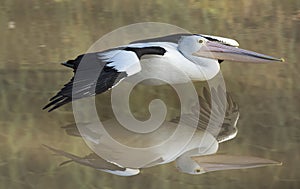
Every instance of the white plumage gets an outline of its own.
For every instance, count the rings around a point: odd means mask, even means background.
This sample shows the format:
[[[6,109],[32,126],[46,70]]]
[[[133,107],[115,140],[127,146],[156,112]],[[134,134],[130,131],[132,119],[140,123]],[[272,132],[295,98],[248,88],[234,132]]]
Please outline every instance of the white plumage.
[[[106,66],[111,67],[119,71],[120,72],[126,72],[128,76],[130,76],[141,71],[141,67],[139,59],[133,51],[117,50],[112,50],[114,51],[110,51],[102,53],[98,53],[99,57],[99,59],[104,61],[108,63]]]

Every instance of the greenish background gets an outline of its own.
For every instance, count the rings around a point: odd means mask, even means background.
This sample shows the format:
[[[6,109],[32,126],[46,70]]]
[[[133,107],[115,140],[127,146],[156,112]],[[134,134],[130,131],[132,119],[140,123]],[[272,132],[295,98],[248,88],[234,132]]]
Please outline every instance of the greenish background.
[[[0,126],[0,188],[52,188],[212,188],[300,188],[299,158],[300,128],[300,93],[299,77],[300,66],[299,61],[300,25],[300,0],[264,0],[225,0],[221,1],[211,0],[194,1],[166,0],[147,1],[133,0],[105,0],[101,1],[83,0],[0,0],[0,99],[1,103]],[[121,26],[145,21],[169,23],[183,28],[194,33],[214,34],[237,39],[244,48],[287,59],[284,63],[258,65],[226,62],[222,63],[222,70],[227,87],[240,107],[241,117],[239,123],[239,133],[235,139],[221,145],[220,152],[245,155],[254,155],[281,161],[284,165],[264,168],[216,172],[195,176],[179,173],[171,164],[145,169],[141,175],[128,178],[118,177],[76,164],[71,164],[61,167],[57,166],[64,158],[51,155],[41,144],[47,144],[80,155],[84,155],[90,152],[81,139],[67,136],[60,127],[74,121],[70,105],[50,113],[41,110],[48,100],[71,76],[72,72],[58,64],[84,52],[103,35]]]

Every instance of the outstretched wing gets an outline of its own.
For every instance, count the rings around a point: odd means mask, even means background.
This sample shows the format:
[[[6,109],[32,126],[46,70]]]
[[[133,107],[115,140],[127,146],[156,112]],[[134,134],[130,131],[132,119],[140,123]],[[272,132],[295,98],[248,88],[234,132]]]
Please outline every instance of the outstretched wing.
[[[239,113],[238,106],[233,100],[229,93],[225,93],[223,89],[220,86],[216,89],[212,87],[210,93],[206,87],[203,88],[203,95],[199,96],[198,97],[200,105],[200,110],[195,108],[191,114],[185,114],[172,120],[172,122],[178,123],[180,119],[185,123],[193,125],[197,123],[199,129],[207,130],[209,132],[216,138],[219,143],[229,140],[235,137],[237,133],[237,122],[239,118]],[[222,103],[221,97],[226,97],[226,101]],[[196,111],[200,112],[198,117],[194,115],[196,115]],[[212,109],[212,99],[214,102],[214,106]],[[224,116],[224,120],[222,119]]]
[[[201,109],[200,110],[200,115],[199,122],[198,126],[203,129],[207,129],[207,131],[214,135],[219,142],[223,142],[231,139],[235,137],[238,131],[237,128],[237,122],[239,118],[239,111],[238,106],[233,100],[229,93],[225,93],[221,87],[219,86],[216,91],[215,87],[211,89],[211,96],[206,88],[204,88],[203,93],[205,94],[204,97],[199,96],[199,101]],[[216,108],[211,108],[212,106],[212,98],[215,103]],[[224,116],[224,121],[220,124],[219,119]],[[225,103],[222,102],[221,97],[226,97]]]
[[[84,54],[79,56],[75,59],[61,64],[65,66],[72,68],[74,72],[74,77],[54,96],[50,100],[50,102],[42,109],[46,109],[50,107],[49,112],[73,100],[91,96],[105,92],[119,83],[124,78],[138,73],[141,69],[140,60],[143,55],[150,54],[164,55],[166,51],[164,48],[155,46],[145,47],[122,47],[99,52]]]
[[[107,169],[124,171],[125,169],[114,164],[110,163],[96,155],[97,154],[92,153],[86,156],[82,157],[77,156],[61,150],[56,149],[52,147],[46,145],[42,145],[53,152],[58,155],[63,156],[70,159],[71,160],[84,165],[92,167],[98,169]],[[72,161],[66,161],[64,162],[63,162],[59,165],[63,165]]]

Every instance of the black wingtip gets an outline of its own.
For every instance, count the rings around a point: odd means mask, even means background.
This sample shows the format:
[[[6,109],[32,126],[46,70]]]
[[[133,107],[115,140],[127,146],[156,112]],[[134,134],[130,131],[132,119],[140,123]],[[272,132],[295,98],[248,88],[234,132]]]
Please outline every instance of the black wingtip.
[[[66,62],[61,63],[61,65],[71,68],[74,68],[74,65],[68,63],[68,61]]]
[[[55,95],[56,96],[51,97],[49,101],[52,101],[61,95],[59,92]]]
[[[63,96],[61,96],[55,99],[50,98],[52,99],[52,101],[50,100],[52,102],[50,102],[42,108],[44,110],[50,107],[52,107],[47,111],[50,112],[60,107],[60,106],[64,106],[63,105],[72,101],[72,98]]]
[[[58,100],[60,101],[54,102],[56,103],[52,105],[55,105],[50,109],[47,111],[50,112],[68,103],[72,101],[72,98],[68,97],[63,97],[65,98]]]
[[[58,108],[58,106],[56,106],[52,107],[52,108],[48,110],[48,112],[52,112],[54,110]]]
[[[45,110],[49,107],[48,104],[41,109],[44,110]],[[52,110],[51,109],[46,112],[51,112]]]
[[[49,102],[48,104],[43,107],[42,110],[44,110],[51,106]]]
[[[50,102],[46,105],[43,107],[43,110],[48,108],[53,105],[59,104],[60,102],[65,100],[67,98],[63,96],[60,96],[60,97],[56,95],[54,99],[53,97],[49,100],[52,102]],[[52,107],[48,112],[50,112],[54,109]]]

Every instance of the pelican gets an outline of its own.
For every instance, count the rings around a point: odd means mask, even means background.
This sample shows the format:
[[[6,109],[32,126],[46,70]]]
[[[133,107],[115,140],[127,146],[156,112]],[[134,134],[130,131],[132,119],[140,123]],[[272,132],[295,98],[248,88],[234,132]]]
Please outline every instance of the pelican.
[[[184,129],[167,145],[162,148],[149,148],[141,154],[133,152],[129,152],[125,149],[114,145],[114,143],[108,142],[108,138],[97,130],[97,126],[89,123],[81,125],[90,132],[79,132],[75,125],[70,125],[63,127],[68,135],[84,137],[90,144],[96,148],[101,149],[102,154],[99,155],[94,153],[81,157],[47,146],[46,147],[55,153],[70,159],[60,165],[73,161],[88,166],[92,167],[98,170],[121,176],[131,176],[139,174],[141,169],[168,163],[175,162],[178,170],[184,173],[197,175],[213,171],[250,168],[272,165],[280,165],[280,162],[262,158],[250,156],[227,155],[223,154],[216,154],[220,143],[233,139],[237,133],[237,122],[239,118],[238,107],[227,92],[227,101],[224,105],[218,100],[217,109],[212,111],[210,99],[207,99],[208,95],[204,94],[204,97],[199,96],[200,105],[201,105],[199,121],[194,112],[182,116],[184,123]],[[117,135],[118,141],[124,145],[133,146],[140,144],[144,146],[153,146],[164,140],[177,128],[178,118],[174,118],[173,120],[164,122],[155,132],[148,133],[148,135],[133,133],[127,130],[120,129],[118,121],[114,119],[104,121],[103,124],[111,135]],[[224,122],[219,126],[218,122],[214,119],[218,117],[223,113],[219,110],[223,108],[225,104],[226,108]],[[183,148],[178,151],[177,145],[186,139],[191,131],[193,135]],[[190,126],[195,120],[197,125],[196,129]],[[205,87],[202,93],[208,93]],[[220,93],[219,89],[211,91]],[[214,132],[217,128],[221,132]],[[209,121],[211,125],[208,127]]]
[[[73,60],[69,60],[61,64],[67,67],[72,68],[75,74],[81,72],[83,76],[74,81],[74,77],[54,96],[50,100],[50,101],[43,109],[50,108],[49,112],[65,104],[74,100],[102,93],[112,88],[125,78],[130,78],[145,70],[151,73],[155,71],[175,84],[187,82],[181,76],[183,72],[190,80],[197,81],[203,81],[212,79],[220,70],[220,63],[225,60],[241,62],[246,62],[263,63],[268,62],[285,61],[281,58],[277,58],[238,48],[239,44],[236,40],[223,37],[199,34],[174,34],[157,38],[147,39],[133,42],[127,45],[121,46],[103,51],[84,54],[80,55]],[[94,74],[97,74],[97,78],[89,77]]]

